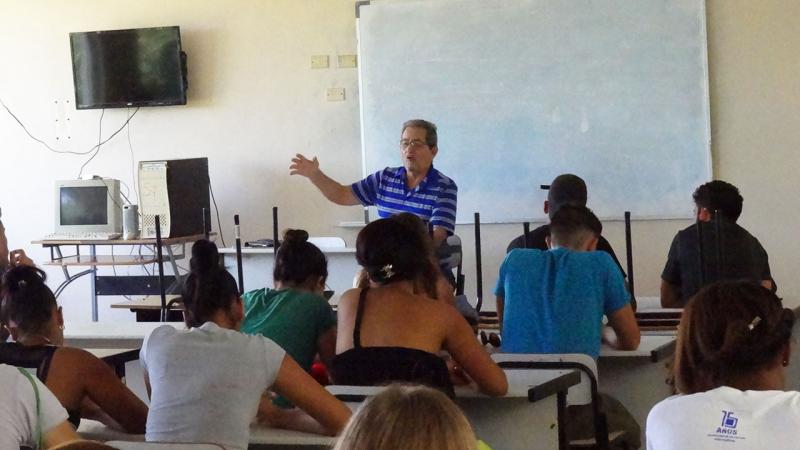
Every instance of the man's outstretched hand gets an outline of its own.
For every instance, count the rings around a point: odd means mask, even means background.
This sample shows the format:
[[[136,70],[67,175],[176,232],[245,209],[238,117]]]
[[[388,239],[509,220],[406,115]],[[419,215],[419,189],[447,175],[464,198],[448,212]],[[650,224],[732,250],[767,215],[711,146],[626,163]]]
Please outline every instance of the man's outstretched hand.
[[[300,175],[309,178],[311,178],[320,172],[318,159],[315,156],[311,161],[302,154],[297,154],[292,160],[292,163],[289,168],[290,170],[290,175]]]

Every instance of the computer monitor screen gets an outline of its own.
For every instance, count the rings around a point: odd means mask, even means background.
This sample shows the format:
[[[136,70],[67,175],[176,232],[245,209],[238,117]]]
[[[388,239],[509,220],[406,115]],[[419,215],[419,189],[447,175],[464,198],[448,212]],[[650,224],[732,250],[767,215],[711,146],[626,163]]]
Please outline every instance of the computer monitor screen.
[[[55,233],[84,233],[97,232],[118,233],[122,231],[122,204],[119,180],[107,178],[94,178],[89,180],[66,180],[56,181],[55,188],[54,219]]]
[[[60,187],[60,221],[61,225],[103,225],[108,224],[108,188],[104,186],[99,187]]]

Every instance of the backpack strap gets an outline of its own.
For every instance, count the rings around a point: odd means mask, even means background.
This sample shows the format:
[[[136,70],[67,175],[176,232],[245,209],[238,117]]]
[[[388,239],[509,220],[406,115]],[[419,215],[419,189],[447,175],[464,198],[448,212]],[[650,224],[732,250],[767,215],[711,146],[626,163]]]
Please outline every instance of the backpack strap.
[[[38,387],[32,375],[26,370],[22,368],[18,367],[18,369],[28,380],[32,385],[35,396],[36,408],[36,418],[35,431],[34,437],[36,445],[39,449],[43,448],[42,436],[41,427],[41,414],[40,399]]]

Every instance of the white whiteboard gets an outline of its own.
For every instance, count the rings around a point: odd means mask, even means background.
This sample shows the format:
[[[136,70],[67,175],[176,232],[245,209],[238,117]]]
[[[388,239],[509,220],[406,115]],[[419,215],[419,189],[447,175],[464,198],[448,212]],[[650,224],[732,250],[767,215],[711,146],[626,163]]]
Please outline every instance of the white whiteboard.
[[[637,218],[664,218],[691,217],[692,209],[691,192],[711,176],[710,129],[705,11],[704,0],[383,0],[360,5],[358,22],[361,122],[365,174],[401,163],[398,142],[403,121],[422,117],[439,125],[439,153],[433,164],[459,185],[458,223],[469,223],[477,210],[485,222],[514,222],[545,219],[540,207],[547,194],[538,188],[565,171],[584,177],[589,187],[589,204],[601,218],[620,218],[627,209]]]

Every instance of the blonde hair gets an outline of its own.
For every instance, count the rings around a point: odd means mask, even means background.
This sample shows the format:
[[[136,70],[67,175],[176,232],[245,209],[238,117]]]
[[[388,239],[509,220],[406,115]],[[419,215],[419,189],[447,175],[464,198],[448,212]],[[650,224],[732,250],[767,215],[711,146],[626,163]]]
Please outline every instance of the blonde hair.
[[[333,450],[474,450],[478,447],[476,437],[468,421],[459,408],[445,395],[439,391],[428,387],[416,386],[392,385],[365,403],[351,419],[336,444]]]

